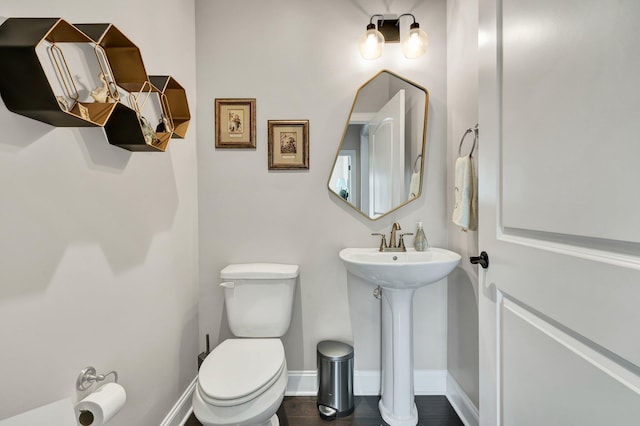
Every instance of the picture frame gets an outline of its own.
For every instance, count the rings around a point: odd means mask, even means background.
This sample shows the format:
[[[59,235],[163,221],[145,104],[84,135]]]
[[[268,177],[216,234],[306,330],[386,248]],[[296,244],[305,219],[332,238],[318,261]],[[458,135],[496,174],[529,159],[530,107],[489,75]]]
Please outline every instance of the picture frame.
[[[214,103],[215,115],[215,147],[223,149],[226,148],[239,149],[256,149],[256,98],[216,98]]]
[[[269,170],[286,170],[309,169],[309,120],[268,120],[268,166]]]

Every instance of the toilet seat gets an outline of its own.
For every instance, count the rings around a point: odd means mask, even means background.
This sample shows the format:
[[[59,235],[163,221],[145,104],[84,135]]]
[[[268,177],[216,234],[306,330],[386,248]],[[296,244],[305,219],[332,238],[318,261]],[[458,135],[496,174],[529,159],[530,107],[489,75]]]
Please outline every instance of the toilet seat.
[[[194,390],[192,401],[193,413],[203,426],[234,426],[245,425],[278,426],[276,413],[283,400],[288,380],[286,365],[282,372],[274,384],[254,399],[239,405],[222,407],[209,404],[202,398],[199,386]]]
[[[256,398],[270,388],[281,375],[286,366],[284,350],[280,339],[228,339],[221,343],[207,356],[200,369],[198,376],[198,384],[199,394],[206,403],[214,406],[225,407],[239,405]]]

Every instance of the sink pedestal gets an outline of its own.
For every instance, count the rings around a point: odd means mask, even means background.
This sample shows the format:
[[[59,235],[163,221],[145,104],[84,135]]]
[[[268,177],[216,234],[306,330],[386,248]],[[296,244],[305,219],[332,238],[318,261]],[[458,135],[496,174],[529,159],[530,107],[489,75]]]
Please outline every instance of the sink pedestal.
[[[412,309],[414,289],[395,289],[384,287],[382,291],[382,334],[381,338],[382,350],[381,398],[379,402],[379,409],[382,417],[390,426],[415,426],[418,422],[418,416],[414,396],[413,361],[413,326]]]
[[[339,254],[349,272],[382,288],[382,334],[381,338],[382,356],[381,398],[379,408],[382,417],[390,426],[415,426],[419,421],[414,399],[413,360],[413,329],[412,306],[415,289],[437,282],[447,276],[460,262],[462,256],[448,250],[432,247],[425,251],[416,252],[413,248],[403,252],[382,252],[374,248],[344,248]]]

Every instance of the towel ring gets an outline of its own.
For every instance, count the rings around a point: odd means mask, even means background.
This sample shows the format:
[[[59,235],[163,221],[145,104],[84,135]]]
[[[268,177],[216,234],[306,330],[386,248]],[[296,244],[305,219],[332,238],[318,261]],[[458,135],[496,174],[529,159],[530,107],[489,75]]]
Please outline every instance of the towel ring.
[[[463,135],[460,142],[459,146],[459,150],[458,152],[459,156],[462,156],[461,151],[463,144],[465,139],[468,134],[473,133],[474,136],[473,143],[471,150],[468,155],[472,156],[476,146],[478,135],[478,124],[473,128],[468,128]]]

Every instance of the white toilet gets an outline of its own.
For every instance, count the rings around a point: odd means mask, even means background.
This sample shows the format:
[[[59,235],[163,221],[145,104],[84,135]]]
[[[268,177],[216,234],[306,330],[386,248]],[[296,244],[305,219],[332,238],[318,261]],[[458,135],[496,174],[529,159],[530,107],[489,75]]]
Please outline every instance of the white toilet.
[[[193,396],[193,411],[198,420],[205,426],[235,425],[240,426],[276,426],[280,424],[276,413],[283,399],[288,377],[283,345],[279,338],[288,330],[292,312],[294,291],[299,271],[298,265],[257,263],[228,265],[221,272],[222,286],[224,290],[226,313],[231,332],[238,338],[225,340],[210,353],[202,364],[198,376],[198,384]]]

